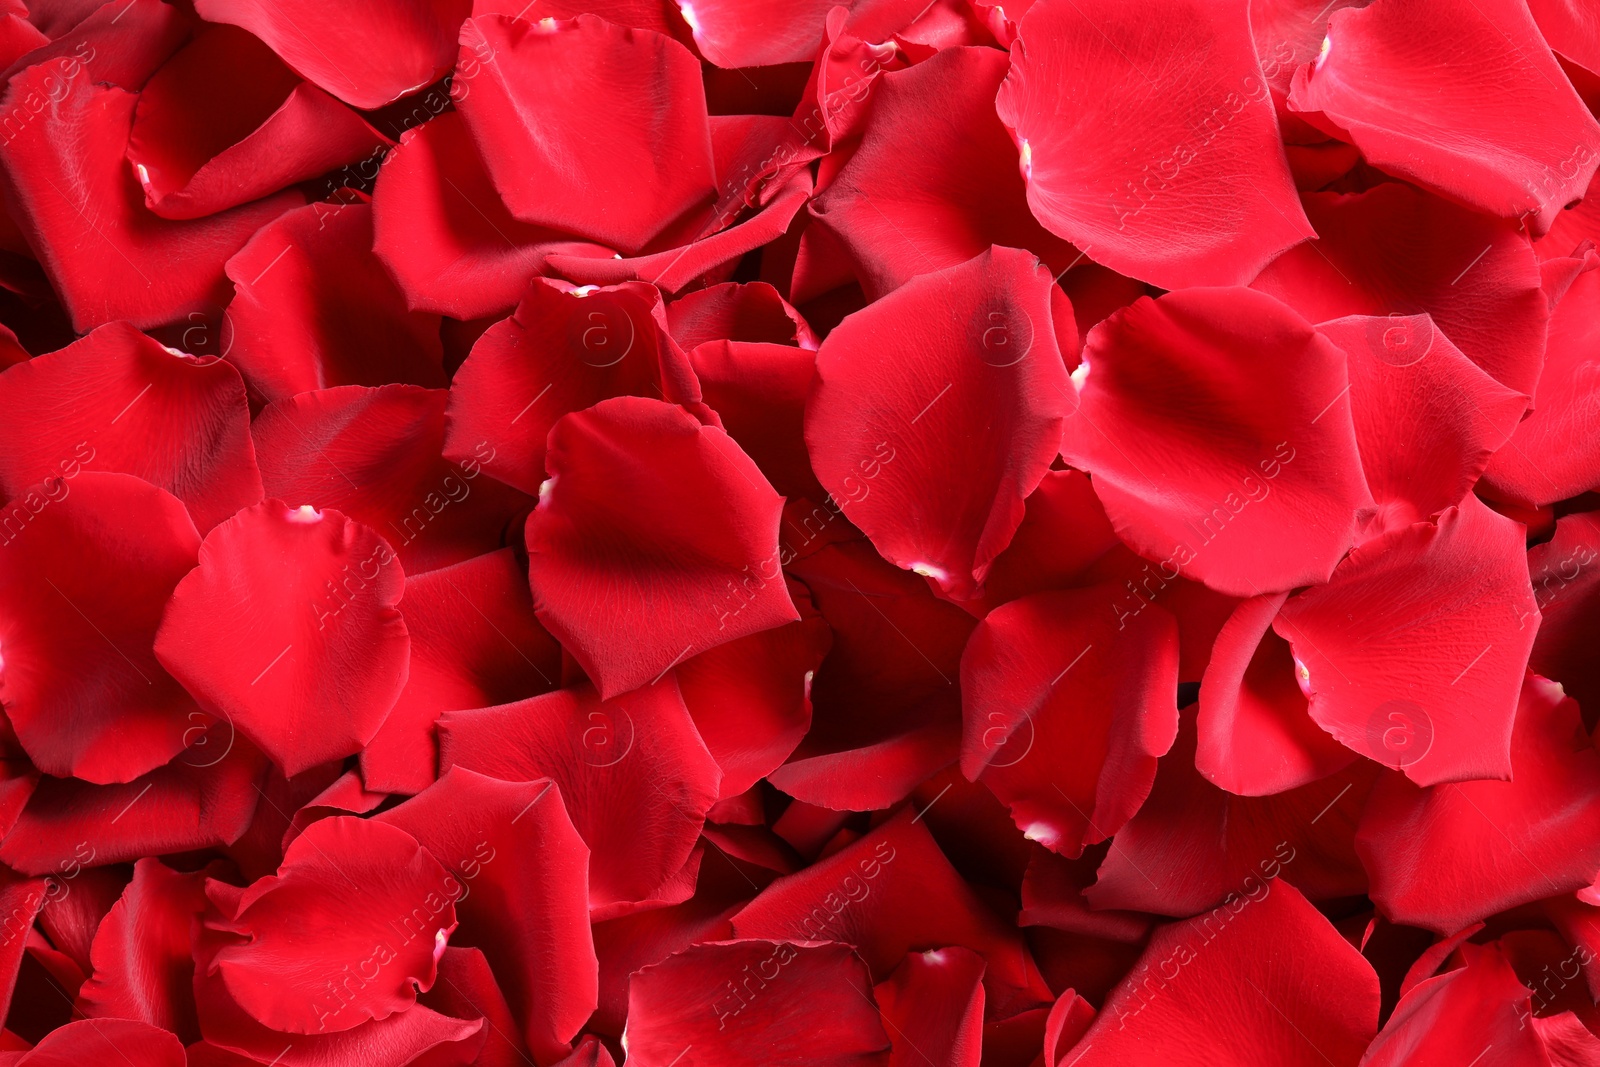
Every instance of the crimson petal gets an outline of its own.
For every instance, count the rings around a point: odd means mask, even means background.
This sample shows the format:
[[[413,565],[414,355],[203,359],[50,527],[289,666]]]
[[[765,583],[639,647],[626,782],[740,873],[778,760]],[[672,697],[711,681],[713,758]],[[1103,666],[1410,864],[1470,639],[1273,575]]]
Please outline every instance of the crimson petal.
[[[1592,633],[1600,589],[1600,539],[1600,515],[1592,512],[1564,516],[1557,520],[1553,539],[1529,550],[1528,559],[1536,604],[1542,616],[1529,664],[1531,670],[1559,682],[1587,713],[1586,720],[1592,723],[1600,709],[1600,663]]]
[[[1467,965],[1416,984],[1402,997],[1362,1062],[1363,1067],[1405,1067],[1436,1063],[1471,1063],[1473,1059],[1500,1067],[1542,1067],[1548,1063],[1537,1030],[1527,1025],[1532,1013],[1528,989],[1523,986],[1499,946],[1466,946]],[[1490,1048],[1498,1050],[1491,1059],[1484,1056]]]
[[[981,981],[985,967],[982,957],[967,949],[951,947],[908,954],[887,980],[874,987],[874,996],[879,1005],[894,1045],[888,1067],[913,1067],[930,1062],[948,1067],[980,1067],[985,996]]]
[[[85,1019],[69,1023],[49,1033],[32,1049],[11,1062],[17,1067],[75,1067],[87,1063],[118,1062],[133,1067],[184,1067],[186,1060],[184,1047],[173,1034],[144,1022],[124,1019]]]
[[[698,345],[690,354],[691,365],[703,389],[705,402],[719,414],[730,436],[748,453],[779,492],[787,496],[821,500],[826,494],[812,470],[803,432],[806,404],[812,385],[816,362],[815,351],[781,344],[715,340]]]
[[[712,340],[795,345],[814,352],[818,342],[809,325],[772,285],[760,281],[743,284],[723,283],[689,293],[667,305],[666,314],[671,336],[687,351]]]

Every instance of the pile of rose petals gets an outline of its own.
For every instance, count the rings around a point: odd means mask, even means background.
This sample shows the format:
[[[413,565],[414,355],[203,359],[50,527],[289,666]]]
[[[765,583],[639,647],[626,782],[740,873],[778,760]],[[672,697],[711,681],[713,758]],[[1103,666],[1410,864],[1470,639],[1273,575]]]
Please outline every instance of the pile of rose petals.
[[[0,0],[0,1066],[209,1067],[1600,1067],[1600,6],[1581,0],[117,0]]]

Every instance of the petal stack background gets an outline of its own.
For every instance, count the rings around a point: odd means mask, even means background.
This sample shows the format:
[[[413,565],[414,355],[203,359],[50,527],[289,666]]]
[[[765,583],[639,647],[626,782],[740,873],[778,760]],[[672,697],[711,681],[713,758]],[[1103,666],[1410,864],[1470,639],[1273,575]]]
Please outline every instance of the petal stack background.
[[[1097,1067],[1598,1067],[1600,1013],[1600,9],[1571,0],[495,0],[0,0],[0,1067],[92,1062],[140,1067]]]

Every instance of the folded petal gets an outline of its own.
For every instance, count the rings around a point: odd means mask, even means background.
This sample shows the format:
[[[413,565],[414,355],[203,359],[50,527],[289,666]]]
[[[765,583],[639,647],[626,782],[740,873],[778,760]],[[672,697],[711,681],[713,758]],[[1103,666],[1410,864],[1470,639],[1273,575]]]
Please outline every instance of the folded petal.
[[[669,329],[674,339],[688,352],[708,341],[719,340],[794,345],[815,352],[818,342],[806,321],[771,284],[758,281],[747,283],[723,283],[685,294],[667,305],[666,312]]]
[[[1059,448],[1062,426],[1075,404],[1056,333],[1070,324],[1057,321],[1049,272],[1027,251],[995,247],[960,265],[916,279],[844,321],[826,338],[817,355],[817,374],[806,409],[806,440],[818,478],[888,561],[928,577],[948,593],[970,596],[1023,519],[1025,499],[1043,478]]]
[[[1339,11],[1331,17],[1319,57],[1296,72],[1289,102],[1295,110],[1320,113],[1345,131],[1370,164],[1424,185],[1488,214],[1515,220],[1526,216],[1535,236],[1547,230],[1562,207],[1581,198],[1600,161],[1600,128],[1561,71],[1522,0],[1477,0],[1465,6],[1446,0],[1402,4],[1379,4]]]
[[[262,227],[226,266],[236,294],[226,310],[232,338],[227,355],[240,369],[253,393],[267,401],[305,391],[339,385],[381,385],[396,381],[439,388],[444,385],[438,317],[408,310],[403,296],[373,252],[372,208],[364,202],[312,203]]]
[[[1357,513],[1370,504],[1351,420],[1345,354],[1285,304],[1239,287],[1176,291],[1153,301],[1144,297],[1091,330],[1075,380],[1081,383],[1081,408],[1068,422],[1062,454],[1074,465],[1087,471],[1113,525],[1135,551],[1169,569],[1233,596],[1259,595],[1325,581],[1354,539]]]
[[[410,639],[398,608],[405,577],[390,545],[370,529],[333,510],[319,511],[309,505],[293,508],[271,499],[219,525],[201,544],[199,565],[178,584],[156,638],[156,656],[205,707],[222,716],[265,751],[287,775],[359,751],[378,729],[405,683]]]
[[[784,496],[823,499],[827,495],[812,470],[804,436],[805,407],[815,373],[816,351],[789,345],[714,340],[703,343],[689,354],[707,405],[717,411],[724,427]]]
[[[1042,224],[1109,268],[1165,288],[1246,284],[1273,256],[1315,234],[1300,207],[1242,2],[1157,4],[1097,1],[1035,4],[1021,21],[1011,51],[1011,68],[996,100],[996,110],[1018,146],[1029,205]]]
[[[727,641],[799,619],[780,577],[777,537],[782,501],[756,467],[723,430],[702,424],[682,408],[655,400],[623,396],[560,419],[550,433],[546,465],[550,474],[527,526],[530,583],[539,620],[568,649],[606,697],[651,683],[678,662]]]
[[[1529,662],[1530,669],[1561,684],[1588,714],[1588,721],[1594,721],[1593,713],[1600,710],[1600,657],[1596,653],[1591,631],[1600,605],[1600,520],[1600,515],[1588,511],[1558,518],[1553,539],[1529,550],[1528,560],[1538,613],[1542,616]],[[1533,626],[1532,614],[1518,621],[1524,625]]]
[[[129,781],[165,764],[190,744],[193,728],[213,722],[157,660],[152,645],[168,598],[196,561],[200,541],[181,500],[130,475],[85,472],[69,483],[60,476],[27,489],[7,506],[0,521],[5,541],[0,557],[0,694],[19,741],[40,771],[104,784]]]
[[[1377,762],[1401,769],[1417,785],[1509,776],[1512,725],[1539,613],[1525,571],[1522,525],[1497,514],[1469,494],[1459,506],[1445,511],[1438,520],[1395,529],[1356,548],[1325,584],[1302,592],[1288,600],[1272,626],[1292,647],[1299,684],[1308,697],[1311,717],[1344,745]]]
[[[204,20],[239,25],[264,41],[297,73],[354,107],[371,110],[426,86],[448,73],[456,57],[455,41],[458,28],[470,9],[470,0],[368,0],[334,9],[309,0],[197,0],[196,10]]]
[[[930,1062],[948,1067],[979,1067],[982,1051],[984,993],[981,981],[985,967],[982,957],[968,949],[951,947],[909,953],[887,980],[874,987],[874,997],[881,1008],[893,1045],[888,1067],[909,1067]]]
[[[1425,1064],[1479,1061],[1509,1067],[1542,1067],[1548,1063],[1536,1028],[1526,1025],[1531,1017],[1530,996],[1498,946],[1483,947],[1468,945],[1466,965],[1417,984],[1402,997],[1363,1060],[1363,1067],[1421,1067]],[[1485,1056],[1493,1048],[1492,1059]]]

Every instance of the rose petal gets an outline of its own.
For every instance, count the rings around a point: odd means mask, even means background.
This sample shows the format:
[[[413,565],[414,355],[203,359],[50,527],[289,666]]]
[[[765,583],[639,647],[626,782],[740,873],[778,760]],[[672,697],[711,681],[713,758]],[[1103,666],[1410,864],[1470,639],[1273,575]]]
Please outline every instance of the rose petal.
[[[14,1062],[20,1067],[73,1067],[85,1063],[115,1060],[133,1067],[184,1067],[186,1060],[184,1047],[174,1035],[144,1022],[122,1019],[91,1020],[87,1019],[67,1024],[51,1032],[29,1051]]]
[[[1559,682],[1589,714],[1588,721],[1593,721],[1593,712],[1600,709],[1600,666],[1591,632],[1600,590],[1600,532],[1600,515],[1591,512],[1568,515],[1557,520],[1553,540],[1529,549],[1528,558],[1536,605],[1542,617],[1529,662],[1530,670]]]
[[[795,345],[814,352],[818,342],[805,320],[772,285],[760,281],[743,284],[724,283],[686,294],[665,306],[670,334],[685,351],[691,351],[699,345],[714,340]]]
[[[1470,1062],[1473,1057],[1483,1058],[1487,1048],[1499,1048],[1491,1062],[1512,1067],[1540,1067],[1547,1062],[1535,1030],[1525,1025],[1531,1013],[1528,990],[1522,985],[1498,946],[1468,946],[1467,965],[1420,983],[1404,995],[1363,1060],[1363,1067],[1399,1067],[1406,1064]]]
[[[985,966],[983,958],[968,949],[954,947],[909,953],[888,979],[873,988],[893,1044],[888,1067],[903,1067],[930,1062],[956,1067],[977,1067],[981,1061],[984,997],[981,981]]]

